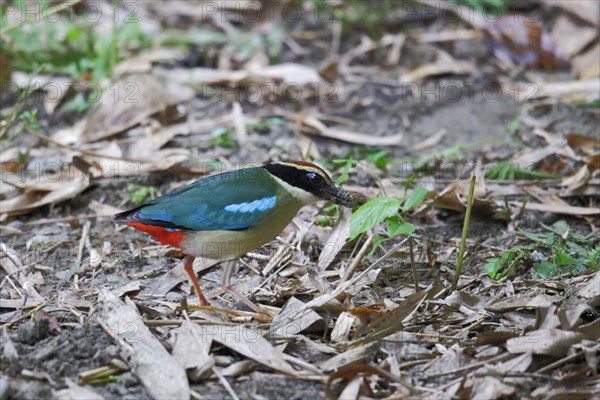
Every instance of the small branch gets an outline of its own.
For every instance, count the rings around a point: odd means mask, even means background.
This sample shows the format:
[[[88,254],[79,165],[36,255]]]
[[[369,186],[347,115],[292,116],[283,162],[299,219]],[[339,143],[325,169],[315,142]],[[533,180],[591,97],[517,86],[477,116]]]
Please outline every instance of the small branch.
[[[411,266],[412,269],[414,282],[415,292],[417,292],[421,289],[419,287],[419,283],[416,266],[414,258],[414,238],[411,236],[409,239],[409,251]]]
[[[354,274],[359,264],[362,260],[374,238],[374,236],[371,232],[363,244],[363,245],[350,265],[347,270],[344,276],[340,280],[339,284],[343,283],[349,280]]]
[[[464,258],[464,254],[468,232],[468,229],[470,218],[474,197],[474,192],[476,181],[476,176],[472,175],[470,183],[466,210],[464,220],[462,234],[457,263],[454,278],[452,284],[453,290],[457,286],[462,269]]]

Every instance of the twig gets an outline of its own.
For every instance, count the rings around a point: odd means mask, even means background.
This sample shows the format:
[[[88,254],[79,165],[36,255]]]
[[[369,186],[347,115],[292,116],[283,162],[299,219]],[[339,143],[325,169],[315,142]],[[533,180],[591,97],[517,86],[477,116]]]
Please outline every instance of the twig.
[[[319,297],[308,302],[293,315],[288,320],[293,320],[304,317],[313,307],[319,307],[343,293],[350,287],[358,282],[372,270],[386,260],[405,244],[408,238],[406,238],[391,249],[385,254],[373,263],[358,275],[348,281],[338,285],[334,291],[328,294]]]
[[[24,290],[33,297],[42,297],[33,286],[25,287],[29,284],[25,273],[25,269],[16,251],[12,248],[8,246],[3,242],[0,242],[0,269],[3,269],[7,273],[6,277],[14,275],[16,279]],[[21,296],[22,294],[18,289],[17,291]],[[12,284],[11,280],[8,282]]]
[[[550,371],[555,368],[560,366],[581,356],[584,354],[582,350],[578,352],[573,354],[569,356],[565,357],[535,371],[536,374],[539,374]]]
[[[81,263],[83,256],[83,251],[85,247],[85,243],[89,233],[90,221],[86,221],[83,227],[82,234],[79,245],[76,261],[76,267],[78,270],[81,269]],[[79,291],[79,274],[75,273],[73,277],[74,287]]]
[[[87,220],[83,227],[82,234],[79,245],[76,262],[76,265],[78,269],[81,267],[81,262],[83,257],[83,253],[85,246],[86,239],[88,238],[90,226],[90,222],[88,221]]]
[[[354,274],[359,264],[363,258],[374,238],[374,234],[370,233],[369,234],[363,245],[350,265],[347,270],[343,277],[341,277],[339,284],[343,283],[349,280]]]
[[[285,245],[279,246],[275,254],[271,257],[270,257],[269,261],[266,266],[262,270],[262,275],[265,276],[269,275],[269,274],[273,268],[279,265],[279,263],[283,262],[285,258],[289,256],[292,248],[289,242],[293,241],[296,234],[295,231],[286,238]]]
[[[239,398],[229,383],[225,378],[218,370],[217,368],[213,367],[212,369],[214,374],[218,377],[219,381],[227,391],[231,397],[235,400],[239,400]]]
[[[419,281],[416,267],[414,257],[414,240],[412,236],[409,239],[409,251],[411,266],[413,274],[414,282],[415,292],[418,292],[420,290],[419,285]]]
[[[454,278],[452,284],[453,290],[457,286],[460,276],[462,269],[464,258],[464,254],[468,232],[468,228],[470,219],[471,212],[473,204],[475,184],[476,184],[476,176],[472,175],[470,183],[466,210],[464,220],[462,234],[457,263]]]

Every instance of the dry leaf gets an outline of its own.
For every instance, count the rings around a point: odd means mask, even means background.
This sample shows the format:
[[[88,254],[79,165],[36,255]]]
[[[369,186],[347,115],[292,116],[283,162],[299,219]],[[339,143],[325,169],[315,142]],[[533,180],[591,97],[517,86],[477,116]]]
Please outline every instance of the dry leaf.
[[[327,398],[335,398],[332,392],[331,387],[334,382],[339,379],[346,380],[350,380],[350,383],[338,398],[342,399],[348,399],[348,395],[358,396],[358,390],[362,381],[362,378],[356,379],[357,376],[366,376],[375,375],[391,382],[400,382],[399,378],[380,368],[366,364],[359,363],[355,364],[347,365],[340,368],[329,376],[326,388]]]
[[[27,192],[9,199],[0,201],[0,209],[2,213],[12,215],[25,213],[45,205],[59,203],[72,198],[86,189],[90,183],[90,178],[81,171],[73,166],[67,166],[62,169],[51,177],[44,176],[22,182],[16,181],[10,181]],[[11,176],[13,175],[4,175],[3,179]]]
[[[325,328],[325,323],[323,319],[319,314],[312,310],[301,314],[299,312],[306,304],[294,297],[290,297],[278,315],[274,318],[269,331],[269,336],[276,337],[281,337],[285,338],[294,336],[310,328],[320,332]]]
[[[247,93],[248,97],[275,95],[284,95],[286,91],[295,98],[309,98],[320,95],[323,89],[323,81],[315,68],[297,63],[285,63],[254,69],[231,71],[219,69],[202,68],[180,69],[160,69],[154,70],[157,74],[172,82],[177,82],[181,84],[212,85],[242,86],[254,90],[258,90],[258,93]],[[255,101],[264,99],[256,97]],[[247,66],[252,68],[251,63]]]
[[[486,376],[484,377],[469,377],[465,383],[463,391],[469,393],[461,393],[461,394],[473,399],[493,399],[510,398],[516,394],[516,387],[508,385],[496,378],[491,376]]]
[[[42,96],[44,109],[50,115],[52,115],[57,107],[65,98],[68,93],[73,81],[71,78],[60,76],[33,75],[17,71],[12,74],[12,80],[20,88],[26,88],[29,84],[31,88],[40,89],[46,93]]]
[[[214,359],[209,354],[212,341],[210,336],[202,337],[202,332],[197,325],[186,319],[180,327],[172,331],[174,339],[172,355],[179,364],[187,370],[190,380],[196,382],[205,377],[209,376],[215,363]]]
[[[166,350],[159,341],[145,325],[133,302],[127,298],[125,304],[111,292],[105,289],[100,289],[100,303],[96,312],[97,319],[102,322],[104,328],[110,330],[111,335],[119,346],[123,356],[128,362],[133,372],[153,398],[175,398],[188,399],[190,395],[188,380],[184,369]]]
[[[597,153],[586,157],[586,161],[588,166],[590,170],[595,171],[600,170],[600,153]]]
[[[349,229],[351,210],[345,208],[341,208],[340,215],[331,231],[331,233],[326,242],[323,246],[319,255],[318,266],[319,271],[322,272],[332,263],[345,244],[349,236]]]
[[[353,325],[357,322],[357,318],[351,314],[347,312],[342,312],[338,317],[331,333],[331,342],[338,343],[347,340],[351,329]]]
[[[380,347],[380,342],[375,342],[353,347],[346,351],[317,364],[323,371],[334,371],[346,365],[361,361],[374,356]]]
[[[567,135],[567,142],[570,147],[580,150],[584,152],[589,155],[596,153],[600,150],[600,140],[597,138],[572,133]],[[600,91],[600,86],[598,88]]]
[[[381,339],[389,335],[399,331],[403,328],[403,324],[411,318],[426,299],[432,297],[443,289],[443,287],[438,280],[431,284],[429,288],[420,291],[408,297],[402,302],[396,308],[380,318],[375,320],[367,326],[367,331],[372,332],[365,337],[364,342],[369,342]]]
[[[562,14],[564,15],[559,15],[554,24],[550,34],[552,38],[569,57],[572,58],[580,53],[590,43],[596,38],[598,34],[597,29],[591,26],[587,26],[576,20],[568,15]]]
[[[436,358],[423,369],[426,376],[432,376],[449,371],[461,368],[469,364],[473,359],[457,344],[453,344],[450,348],[445,351],[441,356]]]
[[[557,357],[561,357],[565,355],[570,347],[584,338],[583,334],[576,332],[565,331],[556,329],[542,329],[529,332],[522,336],[510,339],[506,342],[507,350],[512,353],[522,353],[531,352],[534,354],[542,354]]]
[[[428,78],[443,75],[453,74],[458,75],[464,74],[469,75],[475,72],[475,66],[472,62],[459,60],[454,59],[450,54],[442,50],[438,50],[438,56],[435,62],[421,65],[407,72],[400,73],[400,81],[404,83],[409,84],[422,81]]]
[[[561,192],[562,195],[572,193],[586,186],[591,178],[591,174],[586,164],[574,174],[568,177],[564,177],[560,185],[565,188]]]
[[[456,180],[443,189],[433,203],[432,206],[447,209],[458,211],[464,211],[466,207],[469,188],[469,180]],[[489,198],[486,188],[485,183],[483,179],[477,179],[473,203],[473,210],[479,214],[484,215],[498,215],[497,211],[499,208]]]
[[[292,368],[286,360],[283,353],[264,338],[260,332],[240,326],[203,325],[198,327],[201,332],[202,340],[208,340],[209,338],[257,362],[262,365],[283,373],[295,375],[300,373]]]
[[[591,275],[591,276],[588,282],[577,290],[577,295],[585,299],[592,299],[600,297],[600,273],[595,273]]]
[[[600,64],[598,61],[600,58],[600,43],[597,43],[588,50],[577,56],[572,60],[573,70],[573,74],[580,79],[590,79],[600,77]],[[593,96],[597,99],[597,91]]]
[[[511,297],[504,300],[498,301],[486,307],[486,310],[493,312],[504,312],[524,308],[549,308],[553,303],[562,301],[560,297],[543,294],[539,295],[533,296]]]
[[[551,70],[562,68],[568,66],[568,60],[563,50],[558,48],[550,36],[537,21],[529,18],[525,15],[518,15],[507,15],[494,20],[488,21],[480,27],[494,52],[497,57],[502,60],[508,59],[515,64],[533,68],[540,68]]]
[[[518,208],[523,208],[527,210],[543,212],[548,212],[558,214],[584,217],[585,216],[596,216],[600,215],[600,208],[592,208],[573,206],[567,206],[556,204],[530,203],[514,202],[513,204]]]
[[[558,7],[588,23],[597,27],[600,26],[600,3],[593,1],[584,1],[562,0],[541,0],[549,6]]]
[[[316,118],[312,116],[306,116],[301,120],[302,124],[313,129],[305,130],[307,134],[319,136],[350,143],[371,146],[399,146],[405,134],[399,134],[384,136],[376,136],[333,128],[328,127]]]
[[[166,110],[169,105],[174,105],[188,100],[193,97],[193,91],[188,88],[162,81],[154,75],[145,74],[127,76],[116,82],[111,89],[105,91],[96,105],[91,109],[86,117],[86,121],[83,132],[82,139],[85,143],[93,142],[113,136],[138,124],[153,114]]]
[[[74,382],[70,379],[66,377],[65,382],[68,388],[53,392],[54,397],[59,400],[77,400],[81,399],[92,400],[104,400],[104,397],[92,389],[89,385],[81,386]]]

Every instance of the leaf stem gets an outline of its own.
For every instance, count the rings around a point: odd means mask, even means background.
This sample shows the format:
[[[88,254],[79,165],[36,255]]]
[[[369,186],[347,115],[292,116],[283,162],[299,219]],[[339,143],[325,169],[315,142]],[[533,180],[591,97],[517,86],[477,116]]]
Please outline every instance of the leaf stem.
[[[468,229],[470,218],[474,197],[474,192],[476,181],[476,176],[472,175],[470,183],[469,190],[467,201],[467,205],[465,213],[461,240],[455,274],[452,284],[452,288],[455,289],[458,283],[459,279],[462,269],[464,258],[464,254],[468,232]]]

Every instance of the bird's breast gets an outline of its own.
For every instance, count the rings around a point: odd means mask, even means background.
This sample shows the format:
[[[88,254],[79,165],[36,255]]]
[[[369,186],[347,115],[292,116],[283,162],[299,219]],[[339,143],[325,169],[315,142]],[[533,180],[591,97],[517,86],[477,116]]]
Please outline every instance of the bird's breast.
[[[255,250],[276,237],[291,221],[298,212],[300,205],[294,204],[288,206],[273,213],[266,222],[241,230],[187,231],[180,243],[180,247],[185,253],[196,257],[222,261],[236,258],[249,252]]]

